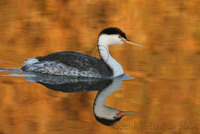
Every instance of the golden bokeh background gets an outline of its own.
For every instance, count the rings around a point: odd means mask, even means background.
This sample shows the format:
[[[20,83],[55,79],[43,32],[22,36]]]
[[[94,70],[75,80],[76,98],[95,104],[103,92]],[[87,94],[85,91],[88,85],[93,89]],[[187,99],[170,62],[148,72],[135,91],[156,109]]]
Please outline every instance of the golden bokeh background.
[[[115,0],[53,0],[49,1],[43,0],[19,0],[15,1],[7,0],[0,0],[0,67],[19,67],[23,65],[23,60],[36,56],[40,56],[59,51],[75,51],[98,57],[96,46],[97,38],[99,33],[103,28],[110,27],[118,27],[124,31],[129,39],[146,46],[142,48],[127,46],[111,46],[110,49],[112,56],[117,59],[122,66],[126,74],[134,76],[136,79],[124,81],[122,87],[109,97],[106,104],[119,109],[136,111],[142,113],[134,117],[123,117],[122,120],[112,127],[103,126],[96,121],[93,116],[92,107],[96,92],[78,93],[65,93],[53,91],[35,83],[29,83],[20,78],[1,76],[0,81],[1,92],[0,97],[0,133],[5,134],[17,133],[15,134],[38,133],[58,134],[65,133],[101,133],[106,132],[113,133],[128,133],[159,132],[163,131],[162,129],[132,128],[135,124],[139,123],[140,128],[142,123],[157,125],[175,125],[174,129],[167,128],[165,133],[176,132],[184,132],[193,133],[200,129],[200,65],[200,0],[182,0],[178,1],[172,0],[163,1],[159,0],[127,0],[123,1]],[[197,129],[193,126],[197,125]]]

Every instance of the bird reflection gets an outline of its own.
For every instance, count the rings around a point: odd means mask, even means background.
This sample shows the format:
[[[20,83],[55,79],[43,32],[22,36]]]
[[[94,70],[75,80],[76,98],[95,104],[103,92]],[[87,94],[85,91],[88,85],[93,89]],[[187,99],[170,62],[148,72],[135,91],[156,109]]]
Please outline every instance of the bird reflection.
[[[97,95],[94,102],[93,108],[93,112],[96,120],[101,123],[105,125],[111,126],[112,125],[116,122],[120,120],[123,116],[128,115],[132,115],[139,114],[134,112],[128,111],[122,111],[111,107],[105,106],[105,102],[107,97],[115,91],[120,88],[121,85],[124,78],[124,76],[122,75],[112,79],[99,79],[80,77],[76,77],[56,76],[40,74],[39,74],[34,76],[26,77],[26,80],[30,82],[36,82],[41,84],[48,88],[56,91],[69,92],[81,92],[94,91],[98,91]]]
[[[139,114],[131,111],[121,111],[117,109],[106,106],[105,105],[106,98],[115,91],[120,88],[121,84],[122,84],[123,76],[120,76],[113,79],[112,80],[104,89],[99,90],[99,92],[97,94],[93,107],[93,109],[96,120],[100,122],[105,125],[112,125],[116,122],[120,120],[123,116],[128,115],[132,115]]]
[[[53,75],[41,74],[33,74],[35,75],[29,74],[30,75],[25,78],[28,82],[35,82],[39,83],[48,88],[56,91],[69,92],[82,92],[93,91],[97,91],[101,89],[103,89],[112,82],[112,79],[102,79],[94,78],[76,77],[58,76]]]

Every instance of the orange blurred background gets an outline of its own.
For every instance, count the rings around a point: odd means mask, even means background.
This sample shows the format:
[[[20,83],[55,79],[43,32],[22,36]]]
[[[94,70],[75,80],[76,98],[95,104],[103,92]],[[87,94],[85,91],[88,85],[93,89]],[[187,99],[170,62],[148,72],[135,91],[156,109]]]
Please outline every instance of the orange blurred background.
[[[36,56],[40,56],[59,51],[74,51],[98,57],[96,46],[98,34],[103,29],[107,27],[118,27],[126,33],[128,39],[139,43],[145,45],[145,48],[141,48],[128,46],[111,46],[110,51],[112,55],[122,66],[126,74],[134,76],[133,80],[124,81],[122,87],[107,99],[108,105],[121,109],[141,112],[142,114],[135,117],[125,117],[115,127],[107,127],[97,123],[93,116],[92,107],[96,92],[80,93],[75,94],[71,93],[67,94],[50,90],[36,83],[28,83],[24,80],[18,78],[1,76],[0,85],[1,85],[0,106],[0,133],[69,133],[101,133],[105,131],[112,133],[135,133],[150,132],[145,129],[144,130],[126,129],[118,129],[125,124],[132,124],[140,122],[168,123],[179,126],[183,123],[199,124],[200,114],[200,68],[200,4],[199,0],[183,0],[179,1],[169,0],[165,1],[155,0],[128,0],[124,1],[108,0],[53,0],[49,1],[43,0],[20,0],[16,1],[6,0],[0,0],[0,67],[21,67],[25,59]],[[198,130],[194,129],[176,129],[171,130],[167,129],[168,134],[172,131],[177,132],[186,132],[191,133]]]

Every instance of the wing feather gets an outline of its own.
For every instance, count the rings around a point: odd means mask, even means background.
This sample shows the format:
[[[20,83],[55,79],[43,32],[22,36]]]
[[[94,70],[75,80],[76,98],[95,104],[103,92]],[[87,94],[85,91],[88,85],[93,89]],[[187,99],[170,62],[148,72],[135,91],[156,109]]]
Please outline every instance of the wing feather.
[[[36,58],[40,61],[56,61],[56,62],[65,64],[65,65],[73,67],[78,69],[82,71],[94,70],[99,73],[103,76],[112,76],[112,72],[110,68],[100,59],[98,59],[98,58],[83,54],[71,51],[61,51],[63,52],[58,52],[50,54],[46,56]]]

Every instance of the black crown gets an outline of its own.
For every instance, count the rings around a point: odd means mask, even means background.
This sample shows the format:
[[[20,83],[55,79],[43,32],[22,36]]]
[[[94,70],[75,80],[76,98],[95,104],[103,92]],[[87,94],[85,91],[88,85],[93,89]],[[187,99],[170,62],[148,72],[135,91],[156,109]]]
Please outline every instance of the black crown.
[[[105,28],[105,29],[101,31],[99,35],[104,34],[108,34],[109,35],[114,34],[118,34],[122,37],[126,39],[127,39],[125,34],[126,33],[122,32],[123,31],[118,28],[114,27],[107,27],[109,28]]]

